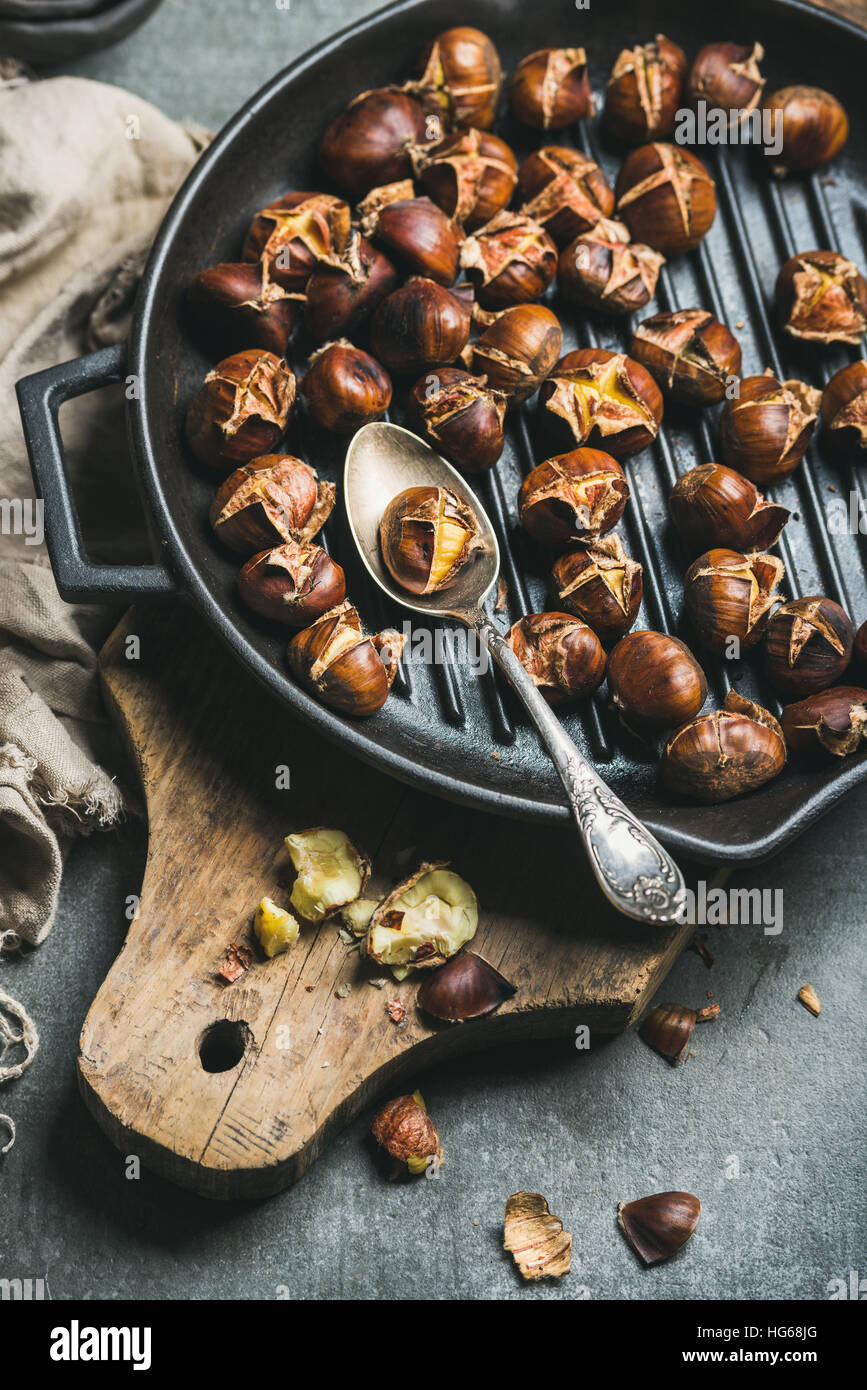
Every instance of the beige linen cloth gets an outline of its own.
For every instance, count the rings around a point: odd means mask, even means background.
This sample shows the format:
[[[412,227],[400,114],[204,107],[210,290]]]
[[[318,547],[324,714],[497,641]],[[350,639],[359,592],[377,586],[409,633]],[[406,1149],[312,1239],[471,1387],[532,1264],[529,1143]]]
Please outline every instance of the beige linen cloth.
[[[34,494],[14,392],[17,378],[124,337],[139,268],[168,203],[208,138],[204,132],[180,128],[143,100],[114,87],[69,77],[33,81],[15,63],[0,61],[0,600],[0,932],[12,930],[34,945],[45,938],[55,917],[64,853],[74,836],[114,825],[123,813],[123,795],[106,767],[115,756],[98,689],[96,654],[116,615],[94,606],[67,605],[59,597],[28,501]],[[119,387],[64,406],[61,421],[86,538],[94,559],[147,559],[145,529],[126,463],[121,391]]]

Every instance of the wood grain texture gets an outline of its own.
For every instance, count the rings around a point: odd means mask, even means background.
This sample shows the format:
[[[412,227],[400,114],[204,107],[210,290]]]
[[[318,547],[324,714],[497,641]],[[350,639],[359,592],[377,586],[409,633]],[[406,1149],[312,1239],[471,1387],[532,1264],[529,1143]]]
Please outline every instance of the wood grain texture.
[[[573,834],[501,821],[422,796],[353,760],[294,721],[241,671],[191,613],[182,608],[130,610],[100,657],[105,691],[139,768],[148,810],[150,839],[139,911],[83,1026],[78,1067],[83,1097],[113,1142],[172,1180],[212,1197],[263,1196],[297,1180],[327,1140],[366,1103],[436,1060],[504,1041],[572,1032],[581,1022],[600,1032],[616,1032],[632,1024],[694,929],[649,929],[613,914],[593,883]],[[335,924],[304,927],[298,945],[270,962],[257,953],[251,971],[228,987],[214,977],[230,942],[252,944],[252,910],[264,894],[286,902],[292,875],[282,836],[317,823],[341,827],[374,858],[374,886],[384,890],[423,859],[446,858],[474,885],[483,910],[475,948],[519,988],[496,1015],[461,1025],[436,1024],[414,1008],[415,979],[377,989],[367,982],[376,972],[340,940]],[[205,1072],[198,1053],[202,1035],[219,1019],[246,1025],[247,1045],[239,1065],[225,1072]],[[407,1006],[407,1022],[397,1028],[385,1003],[396,996]],[[291,790],[277,790],[274,770],[282,763],[291,769]],[[140,659],[127,660],[127,635],[140,638]],[[345,999],[335,993],[344,981],[354,987]]]

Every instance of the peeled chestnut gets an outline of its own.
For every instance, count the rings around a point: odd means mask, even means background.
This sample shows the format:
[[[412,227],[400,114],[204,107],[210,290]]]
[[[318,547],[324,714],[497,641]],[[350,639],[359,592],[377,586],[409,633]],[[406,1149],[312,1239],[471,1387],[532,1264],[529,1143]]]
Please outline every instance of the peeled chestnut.
[[[622,515],[629,496],[629,486],[619,464],[608,454],[596,449],[582,448],[548,459],[536,466],[523,481],[518,496],[519,519],[532,538],[542,545],[554,548],[563,547],[576,540],[589,540],[610,531]]]
[[[625,354],[597,348],[571,351],[559,361],[540,389],[539,406],[545,426],[557,441],[567,447],[573,444],[597,443],[617,458],[623,459],[647,447],[656,437],[663,412],[662,397],[656,384],[646,369]]]
[[[513,307],[502,312],[471,346],[472,368],[476,373],[485,375],[489,387],[503,393],[515,404],[522,402],[535,393],[558,359],[562,344],[562,329],[556,316],[546,306],[532,304]]]
[[[317,350],[311,357],[301,388],[310,413],[320,426],[337,433],[350,433],[371,421],[381,418],[390,405],[393,384],[384,368],[371,356],[343,338]]]
[[[440,367],[417,382],[408,399],[407,409],[410,423],[441,455],[466,472],[479,472],[491,468],[499,458],[504,446],[503,423],[507,401],[502,394],[489,388],[485,381],[457,368]]]
[[[584,48],[546,48],[533,53],[524,58],[512,76],[508,86],[508,100],[511,113],[522,123],[539,130],[561,130],[587,115],[593,115],[593,101],[587,69],[586,54]]]
[[[302,292],[311,274],[322,259],[342,252],[347,246],[351,228],[351,213],[348,203],[327,193],[291,192],[276,200],[256,214],[247,232],[242,253],[245,262],[261,262],[267,267],[270,280],[288,292]]]
[[[778,381],[769,371],[762,375],[741,378],[738,396],[726,401],[720,417],[721,445],[726,463],[744,474],[756,484],[773,483],[789,475],[802,460],[815,428],[822,393],[798,380]]]
[[[438,1134],[419,1092],[405,1095],[388,1102],[377,1115],[372,1126],[372,1134],[377,1142],[391,1158],[399,1171],[404,1169],[414,1176],[424,1173],[434,1161],[438,1165],[443,1161],[443,1152]]]
[[[634,240],[642,242],[667,255],[685,252],[697,246],[707,233],[715,218],[716,206],[714,183],[702,162],[687,150],[671,143],[657,142],[642,146],[630,153],[623,165],[616,181],[617,215],[627,224]]]
[[[775,290],[776,307],[783,329],[792,337],[825,345],[839,342],[858,347],[867,329],[867,281],[852,261],[833,251],[815,250],[798,254],[785,262],[778,275]]]
[[[390,501],[380,521],[380,543],[383,560],[395,581],[409,592],[421,595],[445,590],[453,586],[466,564],[483,545],[476,520],[470,507],[450,489],[429,485],[408,488]]]
[[[385,703],[396,675],[405,638],[393,630],[369,637],[364,634],[358,613],[351,603],[344,602],[327,612],[296,634],[289,643],[288,658],[292,673],[301,685],[330,707],[340,712],[355,716],[371,715]]]
[[[468,341],[472,312],[464,295],[446,289],[428,278],[414,277],[386,297],[378,307],[371,322],[370,339],[373,353],[390,371],[403,376],[416,376],[427,369],[452,363],[460,354]]]
[[[746,552],[769,549],[777,541],[791,514],[788,509],[763,497],[752,482],[736,471],[723,465],[712,462],[692,469],[680,477],[670,495],[668,504],[670,516],[682,539],[692,553],[717,547]]]
[[[842,368],[833,375],[826,386],[822,396],[821,411],[823,422],[834,444],[848,448],[867,448],[867,362],[863,359]]]
[[[707,682],[702,668],[683,642],[664,633],[644,630],[627,634],[612,648],[608,663],[608,686],[612,701],[625,725],[635,731],[657,731],[684,723],[698,714],[707,696]]]
[[[443,211],[468,232],[482,226],[509,203],[517,178],[517,161],[510,147],[497,136],[473,128],[457,131],[436,142],[415,148],[411,152],[414,172],[424,191]]]
[[[241,570],[238,582],[240,597],[247,606],[264,617],[295,627],[304,627],[329,610],[342,603],[345,598],[345,580],[342,568],[316,543],[291,541],[283,545],[260,553],[247,561]]]
[[[720,1005],[713,1004],[699,1010],[694,1010],[676,1003],[664,1003],[654,1007],[643,1020],[638,1030],[640,1038],[673,1066],[681,1064],[686,1058],[690,1042],[696,1025],[715,1019],[720,1015]]]
[[[664,264],[664,257],[646,245],[630,241],[628,228],[617,220],[601,219],[589,230],[581,234],[561,252],[558,264],[558,286],[566,299],[581,306],[614,314],[629,314],[643,308],[655,294],[660,267]]]
[[[688,87],[690,99],[695,106],[701,99],[711,108],[737,112],[737,121],[743,120],[747,114],[758,106],[765,83],[758,66],[764,56],[763,45],[756,43],[749,47],[726,42],[709,44],[701,50],[694,61],[690,73]]]
[[[597,636],[586,624],[567,614],[554,612],[527,615],[512,626],[508,638],[509,645],[547,702],[553,706],[561,706],[578,702],[592,693],[601,683],[605,675],[606,661],[605,654]]]
[[[706,405],[724,400],[727,388],[740,375],[742,356],[740,346],[731,331],[703,309],[682,309],[674,312],[657,314],[642,322],[635,331],[629,349],[631,356],[647,368],[665,394],[677,401],[693,405]]]
[[[723,548],[715,548],[700,556],[687,571],[684,583],[685,610],[702,646],[718,655],[736,659],[756,645],[763,635],[771,608],[782,598],[776,590],[784,574],[783,561],[768,553],[744,554]]]
[[[643,589],[642,568],[639,563],[628,557],[617,534],[612,533],[565,552],[554,562],[552,575],[558,598],[563,608],[585,621],[604,643],[618,639],[634,624],[640,607]]]
[[[467,26],[459,26],[444,31],[423,51],[419,66],[422,75],[416,83],[410,84],[429,108],[439,110],[447,126],[470,126],[488,129],[496,118],[502,84],[502,69],[498,53],[491,39],[480,30]]]
[[[707,804],[716,804],[753,790],[780,774],[786,762],[786,747],[781,726],[768,711],[731,690],[726,698],[723,710],[700,716],[675,731],[667,741],[660,764],[661,781],[668,790]]]
[[[406,180],[372,190],[357,208],[362,232],[386,251],[407,273],[425,276],[445,286],[451,286],[457,274],[461,238],[455,225],[435,203],[426,197],[415,197],[412,181]]]
[[[274,454],[262,456],[235,470],[220,486],[210,507],[210,522],[218,538],[231,549],[247,555],[292,541],[311,540],[323,526],[335,504],[336,488],[334,482],[318,482],[316,473],[310,466],[294,456]]]
[[[210,467],[224,471],[264,454],[274,447],[285,432],[295,399],[295,378],[285,361],[268,351],[251,349],[225,358],[209,373],[188,408],[186,418],[186,439],[196,458]]]
[[[857,752],[863,742],[867,742],[867,689],[855,686],[839,686],[811,694],[804,699],[783,709],[781,719],[783,731],[788,745],[793,751],[810,755],[848,756]]]
[[[257,346],[281,357],[285,352],[293,329],[303,310],[304,295],[291,295],[268,278],[268,270],[264,263],[242,263],[220,264],[203,270],[191,281],[187,291],[187,301],[198,328],[207,334],[209,346],[216,344],[219,353]]]
[[[319,344],[350,333],[371,314],[378,304],[395,289],[399,282],[399,276],[391,261],[364,237],[355,233],[343,253],[322,260],[307,282],[306,293],[305,322],[311,338]]]
[[[431,1015],[444,1021],[459,1022],[486,1015],[492,1012],[516,993],[516,988],[479,955],[463,950],[438,969],[426,972],[416,996],[418,1006]]]
[[[319,146],[319,162],[327,175],[345,194],[357,199],[375,187],[409,177],[412,172],[409,150],[411,146],[425,143],[430,138],[425,113],[421,103],[408,93],[391,88],[361,93],[328,127]]]
[[[637,144],[667,136],[673,133],[677,111],[682,103],[683,90],[688,68],[686,54],[661,33],[651,42],[620,52],[606,85],[604,115],[605,123],[619,139]]]
[[[828,597],[811,596],[786,603],[776,610],[767,625],[764,646],[764,668],[766,676],[775,688],[790,697],[804,696],[832,685],[841,677],[849,665],[854,645],[854,626],[842,608]]]
[[[817,87],[794,85],[777,90],[765,101],[764,108],[772,114],[772,121],[779,112],[782,120],[782,144],[775,172],[783,174],[791,170],[799,171],[816,169],[836,156],[845,144],[849,134],[849,123],[845,109],[833,95]]]
[[[610,217],[614,207],[614,194],[604,173],[594,161],[579,151],[567,147],[549,146],[531,153],[520,167],[516,196],[523,205],[522,212],[545,228],[559,247],[566,245],[581,233],[590,229],[602,218]]]
[[[539,298],[553,281],[557,267],[557,252],[555,244],[543,227],[525,215],[502,211],[474,235],[464,240],[461,250],[461,264],[475,288],[478,300],[483,307],[496,309],[527,302]]]
[[[656,1194],[625,1204],[619,1203],[618,1222],[627,1239],[646,1266],[655,1265],[671,1257],[690,1239],[696,1229],[701,1212],[700,1200],[688,1192],[673,1191]]]

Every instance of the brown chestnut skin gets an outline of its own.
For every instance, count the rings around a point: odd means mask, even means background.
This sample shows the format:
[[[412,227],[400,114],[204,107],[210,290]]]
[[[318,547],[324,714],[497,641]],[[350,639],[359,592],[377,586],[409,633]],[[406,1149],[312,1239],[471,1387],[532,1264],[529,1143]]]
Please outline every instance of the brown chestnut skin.
[[[207,335],[208,345],[216,348],[216,356],[248,348],[261,348],[281,357],[285,354],[291,334],[303,310],[303,296],[291,297],[278,285],[269,281],[266,267],[262,263],[222,263],[204,270],[191,281],[187,291],[187,303],[202,338]]]
[[[782,561],[768,553],[756,553],[749,556],[724,548],[715,548],[700,556],[688,569],[684,582],[685,611],[701,645],[715,654],[736,659],[757,645],[764,633],[771,609],[780,597],[775,589],[785,573]]]
[[[654,41],[620,52],[606,86],[604,112],[605,124],[619,138],[634,145],[669,136],[674,130],[677,111],[682,104],[684,85],[688,70],[687,58],[683,51],[663,35],[658,33]]]
[[[622,469],[615,459],[601,450],[581,448],[549,459],[536,466],[523,481],[518,496],[518,509],[520,521],[530,536],[541,545],[552,548],[562,548],[577,540],[589,540],[609,532],[621,518],[630,494],[629,486]]]
[[[345,194],[354,199],[361,197],[373,188],[411,176],[412,169],[409,151],[411,146],[426,143],[429,139],[426,115],[421,103],[407,93],[390,89],[367,91],[356,97],[327,128],[319,147],[319,163],[329,179]]]
[[[629,349],[630,355],[648,369],[665,395],[683,404],[703,406],[719,402],[725,398],[727,387],[740,375],[742,358],[740,345],[729,329],[704,309],[682,309],[674,312],[657,314],[643,321],[635,331]]]
[[[817,87],[794,85],[777,90],[764,101],[764,108],[773,114],[781,112],[783,127],[782,147],[775,172],[802,171],[815,169],[828,162],[836,156],[846,143],[849,131],[849,123],[845,109],[833,95]]]
[[[392,384],[388,373],[372,356],[343,339],[324,346],[311,356],[307,372],[301,384],[301,390],[311,415],[320,426],[335,433],[349,434],[369,422],[381,418],[391,404]]]
[[[486,1015],[492,1012],[516,993],[516,987],[508,981],[483,958],[469,951],[463,951],[439,968],[426,972],[416,996],[417,1005],[431,1015],[444,1021],[459,1022]]]
[[[440,367],[418,381],[409,396],[407,406],[409,424],[440,454],[465,472],[474,473],[491,469],[501,455],[504,445],[503,423],[506,405],[505,397],[487,387],[484,381],[461,369]]]
[[[345,255],[320,264],[308,280],[306,291],[305,321],[308,333],[314,342],[321,343],[352,333],[398,285],[400,276],[390,260],[364,237],[355,237]]]
[[[771,373],[741,378],[738,396],[725,402],[720,418],[721,448],[726,464],[742,473],[757,485],[770,484],[790,475],[802,460],[816,427],[821,392],[795,379],[780,383]]]
[[[867,678],[867,620],[859,628],[855,636],[853,652],[853,660],[856,668]]]
[[[680,536],[692,554],[716,548],[725,548],[741,552],[766,551],[776,543],[791,515],[787,508],[765,499],[749,479],[724,465],[712,462],[692,469],[679,478],[669,497],[669,514]]]
[[[475,235],[466,239],[461,247],[461,264],[475,289],[478,301],[485,309],[498,309],[528,302],[539,298],[553,282],[557,267],[557,250],[555,244],[544,228],[526,216],[503,211],[498,214]]]
[[[524,161],[519,172],[516,194],[524,213],[544,227],[559,247],[567,246],[579,234],[588,230],[602,218],[610,217],[614,208],[614,193],[604,173],[594,161],[580,151],[560,146],[547,146],[530,154]]]
[[[762,46],[756,43],[749,47],[727,42],[707,44],[696,56],[689,74],[688,91],[691,102],[695,105],[702,99],[708,107],[749,112],[757,107],[761,98],[764,82],[758,66],[764,56]]]
[[[717,804],[756,789],[780,774],[786,762],[786,746],[781,727],[770,713],[732,690],[727,696],[723,710],[699,716],[675,731],[665,745],[660,764],[660,774],[663,785],[670,791],[706,804]]]
[[[689,1045],[696,1025],[709,1021],[719,1016],[721,1007],[716,1003],[697,1011],[676,1003],[664,1003],[654,1007],[642,1022],[638,1030],[640,1039],[658,1053],[672,1066],[677,1066],[687,1059]]]
[[[470,507],[450,489],[429,485],[408,488],[391,499],[380,520],[380,545],[383,561],[395,582],[409,592],[422,595],[447,590],[454,585],[463,569],[482,545],[476,520]]]
[[[584,444],[597,445],[621,461],[649,446],[656,437],[663,414],[663,399],[658,387],[646,369],[625,354],[594,348],[574,350],[561,358],[540,388],[539,407],[543,424],[554,440],[564,448]]]
[[[247,262],[262,261],[268,269],[269,279],[290,293],[302,292],[311,274],[322,259],[343,250],[349,238],[351,223],[351,211],[346,201],[327,194],[304,192],[291,192],[275,200],[255,216],[247,232],[241,257]]]
[[[553,566],[552,577],[558,600],[562,608],[580,618],[589,625],[605,645],[614,642],[634,625],[640,608],[643,591],[642,566],[627,555],[618,536],[613,532],[587,544],[575,547],[558,557]]]
[[[345,579],[343,569],[316,543],[291,541],[283,545],[260,553],[250,558],[241,569],[238,582],[240,597],[247,607],[268,619],[297,628],[306,626],[324,613],[342,603],[345,598]]]
[[[671,1257],[690,1239],[696,1228],[701,1212],[701,1204],[698,1198],[688,1192],[670,1191],[642,1198],[626,1204],[619,1204],[618,1221],[621,1229],[645,1266],[655,1265]]]
[[[513,625],[507,639],[511,648],[547,702],[553,706],[564,706],[576,703],[590,695],[601,683],[605,675],[606,657],[599,639],[589,626],[569,614],[553,612],[526,615]]]
[[[495,319],[472,345],[472,371],[486,377],[489,387],[505,394],[512,403],[519,404],[534,394],[559,358],[562,344],[562,330],[556,315],[542,304],[519,305],[506,310]]]
[[[671,143],[655,142],[632,151],[622,166],[616,182],[617,216],[626,223],[634,240],[645,244],[666,255],[680,254],[695,248],[705,237],[715,219],[716,207],[714,183],[703,163],[687,150]]]
[[[858,752],[867,741],[867,689],[857,686],[837,686],[810,695],[800,701],[785,707],[782,712],[781,721],[787,744],[793,751],[810,756],[844,757]]]
[[[391,372],[400,376],[416,376],[429,369],[450,364],[460,355],[468,340],[471,320],[470,310],[464,299],[429,279],[416,276],[386,297],[374,313],[370,330],[371,347],[375,356]]]
[[[320,483],[314,470],[302,460],[290,455],[275,454],[260,457],[236,470],[221,484],[211,504],[210,523],[218,539],[232,550],[248,555],[294,540],[311,539],[322,526],[334,505],[336,489],[334,483]]]
[[[593,102],[587,69],[586,54],[584,48],[547,48],[532,53],[523,59],[513,74],[508,85],[508,103],[512,115],[524,124],[538,130],[561,130],[593,112]]]
[[[844,448],[867,448],[867,361],[862,359],[838,370],[829,380],[822,395],[821,413],[827,436],[836,446]]]
[[[272,450],[284,434],[294,405],[296,385],[294,376],[285,361],[268,351],[251,349],[225,358],[209,373],[188,407],[185,426],[187,442],[196,458],[208,467],[225,472]]]
[[[867,281],[853,262],[835,251],[813,250],[800,253],[786,261],[779,272],[775,287],[775,304],[780,322],[787,335],[823,346],[841,342],[858,348],[867,329]]]
[[[659,271],[665,260],[662,255],[641,243],[630,242],[628,229],[623,223],[601,218],[594,227],[582,233],[561,252],[558,264],[557,284],[565,299],[582,307],[612,314],[631,314],[643,308],[655,295]]]
[[[298,682],[323,703],[339,712],[356,717],[369,716],[383,706],[390,692],[397,670],[405,638],[391,630],[371,637],[364,635],[358,611],[347,601],[327,612],[296,634],[289,643],[288,654],[290,669]]]
[[[788,602],[777,609],[769,620],[764,637],[764,671],[771,684],[786,697],[797,698],[824,689],[838,681],[849,665],[854,645],[854,626],[842,608],[826,596],[811,596]]]
[[[510,202],[517,178],[517,160],[511,148],[498,136],[474,128],[456,131],[440,140],[411,151],[415,175],[423,190],[444,212],[469,233],[484,225]]]
[[[422,53],[419,65],[421,76],[417,84],[412,84],[434,109],[438,109],[448,126],[470,126],[487,130],[495,122],[502,86],[502,68],[495,45],[484,32],[469,26],[456,26],[438,35]]]
[[[707,696],[707,682],[703,670],[685,643],[664,633],[642,630],[627,634],[611,650],[608,665],[608,685],[613,705],[628,728],[638,731],[657,731],[687,722],[698,714]]]
[[[400,183],[373,190],[358,207],[361,228],[365,235],[382,247],[393,261],[407,273],[425,276],[445,286],[451,286],[457,275],[461,237],[455,224],[429,197],[414,197],[411,179]]]

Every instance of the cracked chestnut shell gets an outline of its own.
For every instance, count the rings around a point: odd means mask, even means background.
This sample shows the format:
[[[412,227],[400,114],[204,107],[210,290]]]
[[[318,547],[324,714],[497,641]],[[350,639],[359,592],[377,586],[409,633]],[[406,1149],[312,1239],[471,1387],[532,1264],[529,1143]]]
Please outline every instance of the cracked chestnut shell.
[[[506,397],[487,386],[484,377],[478,378],[460,368],[440,367],[417,382],[407,401],[408,423],[440,454],[467,473],[480,472],[491,468],[499,458],[504,446],[503,422],[506,408]]]
[[[840,369],[831,377],[822,394],[821,407],[822,419],[830,438],[835,445],[846,448],[867,448],[867,362],[863,359]]]
[[[695,248],[707,233],[715,218],[716,204],[714,182],[702,162],[687,150],[666,142],[654,142],[632,151],[624,162],[616,182],[617,214],[627,225],[634,240],[642,242],[667,255],[679,254]]]
[[[306,192],[291,192],[275,200],[254,217],[246,234],[241,257],[246,262],[262,262],[267,269],[270,280],[290,293],[303,292],[310,276],[321,260],[344,250],[349,239],[351,227],[351,210],[344,200],[326,194]]]
[[[388,374],[376,359],[344,339],[322,346],[310,359],[307,372],[301,383],[301,390],[311,415],[321,427],[337,433],[351,433],[368,422],[381,418],[390,405],[393,385]]]
[[[635,331],[629,349],[630,355],[649,370],[664,393],[682,403],[701,406],[722,401],[731,379],[740,376],[742,353],[738,341],[726,326],[703,309],[683,309],[670,313],[661,313],[644,320]]]
[[[674,1255],[694,1234],[701,1212],[700,1200],[688,1192],[672,1191],[652,1195],[626,1204],[620,1203],[618,1210],[618,1224],[632,1247],[646,1266],[658,1264]]]
[[[703,670],[685,643],[664,633],[643,630],[627,634],[613,647],[608,660],[608,685],[613,705],[628,728],[638,732],[657,731],[687,722],[698,714],[707,696],[707,682]]]
[[[308,280],[306,290],[305,323],[311,338],[318,344],[348,335],[373,312],[379,303],[395,289],[399,282],[397,270],[386,256],[362,235],[354,233],[343,252],[322,260]]]
[[[688,90],[693,106],[700,100],[706,101],[708,107],[742,111],[741,120],[760,103],[764,82],[758,65],[764,59],[764,51],[761,44],[755,43],[748,47],[728,42],[707,44],[696,56],[689,75]]]
[[[665,1003],[656,1006],[646,1015],[638,1030],[639,1036],[646,1044],[661,1055],[673,1066],[677,1066],[685,1060],[689,1044],[696,1025],[719,1017],[720,1005],[713,1004],[697,1011],[675,1003]]]
[[[365,236],[383,248],[389,256],[409,274],[425,276],[445,286],[451,286],[457,274],[461,238],[454,222],[429,197],[415,197],[412,181],[406,180],[372,190],[357,208],[361,230]]]
[[[858,630],[855,636],[853,656],[856,667],[867,676],[867,621],[865,621]]]
[[[453,586],[465,565],[483,545],[476,520],[469,506],[450,489],[429,485],[408,488],[391,500],[385,510],[380,523],[380,543],[383,560],[396,583],[409,592],[421,595],[445,590]]]
[[[627,555],[619,537],[614,532],[565,552],[554,562],[552,575],[558,599],[563,608],[585,621],[603,642],[609,643],[619,638],[634,624],[640,607],[643,590],[642,566]]]
[[[810,596],[786,603],[776,610],[767,625],[764,644],[764,671],[771,684],[785,696],[797,698],[831,686],[843,675],[850,662],[854,644],[854,626],[842,608],[826,596]]]
[[[629,486],[622,469],[615,459],[601,450],[581,448],[551,458],[537,465],[524,480],[518,493],[518,512],[521,523],[532,538],[546,547],[561,548],[575,541],[595,538],[611,530],[621,518],[630,494]]]
[[[415,148],[411,152],[415,176],[426,194],[451,218],[469,233],[484,225],[510,201],[517,179],[517,161],[511,148],[497,136],[473,128],[457,131],[436,142]]]
[[[508,981],[483,958],[469,951],[463,951],[437,969],[426,974],[416,996],[418,1006],[434,1017],[450,1022],[461,1022],[489,1014],[517,992],[516,987]]]
[[[483,31],[469,26],[456,26],[441,33],[423,50],[419,65],[420,76],[417,83],[410,84],[430,109],[438,111],[447,126],[468,126],[488,129],[496,118],[502,84],[502,68],[497,50],[491,39]]]
[[[238,582],[240,597],[249,608],[267,618],[294,627],[303,627],[344,601],[346,593],[344,571],[320,546],[312,542],[291,541],[283,545],[260,553],[247,560],[240,573]]]
[[[586,54],[584,48],[545,48],[532,53],[523,59],[511,77],[508,87],[508,102],[512,115],[524,124],[538,130],[560,130],[593,113],[593,99],[588,75]]]
[[[269,351],[250,349],[225,358],[206,376],[203,384],[188,407],[185,426],[187,442],[197,459],[211,468],[226,470],[267,453],[274,447],[285,432],[295,399],[295,377],[285,362]]]
[[[712,462],[692,469],[678,479],[669,497],[668,509],[673,523],[691,553],[719,547],[744,552],[768,549],[776,543],[791,515],[787,508],[765,499],[750,480],[734,470],[718,463]]]
[[[684,582],[685,610],[702,646],[720,656],[732,656],[736,659],[756,645],[763,636],[771,609],[781,598],[776,589],[784,574],[783,562],[776,556],[766,553],[744,554],[724,548],[715,548],[700,556],[688,569]],[[733,652],[733,637],[737,643]]]
[[[555,243],[542,226],[523,214],[502,211],[475,234],[464,241],[461,248],[461,265],[475,288],[478,301],[484,308],[497,309],[528,302],[540,298],[553,281],[557,267],[557,251]]]
[[[578,150],[559,146],[547,146],[530,154],[521,165],[516,193],[524,214],[545,227],[559,247],[565,246],[581,233],[590,229],[602,218],[609,218],[614,208],[614,194],[603,171],[595,162]]]
[[[660,765],[661,781],[668,790],[706,804],[716,804],[753,790],[779,775],[785,765],[786,747],[781,726],[768,711],[730,690],[722,710],[699,716],[673,733],[666,743]]]
[[[371,322],[370,340],[373,353],[391,372],[401,376],[417,376],[425,370],[450,364],[460,355],[468,340],[471,321],[471,310],[464,297],[426,278],[414,277],[386,297],[378,307]]]
[[[336,491],[335,483],[318,481],[316,473],[308,464],[291,455],[274,454],[262,456],[237,469],[224,480],[214,497],[210,510],[210,523],[218,539],[233,550],[247,555],[290,541],[311,540],[321,528],[334,506]]]
[[[778,381],[769,371],[762,375],[741,378],[738,396],[725,402],[720,418],[721,445],[725,462],[757,484],[770,484],[788,476],[801,462],[816,426],[822,393],[798,380]]]
[[[412,146],[426,143],[429,138],[426,115],[421,103],[408,93],[392,89],[379,89],[359,94],[327,128],[319,146],[319,162],[326,174],[341,191],[353,199],[361,197],[375,187],[410,177],[412,169],[409,151]]]
[[[856,686],[839,686],[811,694],[799,702],[787,706],[782,710],[781,721],[786,741],[793,751],[813,756],[845,757],[856,753],[867,740],[867,689]]]
[[[824,250],[810,250],[792,257],[780,268],[775,287],[775,302],[780,322],[785,332],[794,338],[824,345],[841,342],[858,347],[867,329],[867,282],[854,263],[837,252]]]
[[[606,86],[604,112],[604,119],[610,130],[619,138],[630,143],[639,144],[670,135],[674,129],[677,110],[681,106],[688,65],[686,54],[663,34],[657,34],[654,41],[621,51],[615,63]]]
[[[527,615],[513,625],[506,640],[537,688],[551,706],[561,706],[574,704],[590,695],[601,683],[605,675],[606,657],[598,637],[585,623],[566,613],[547,612]]]
[[[784,174],[790,170],[799,171],[816,169],[834,158],[845,145],[850,130],[846,110],[834,96],[820,88],[802,85],[795,85],[776,90],[764,103],[764,108],[770,112],[773,120],[777,112],[781,113],[783,126],[782,146],[774,172]]]
[[[403,1095],[385,1104],[374,1119],[371,1131],[375,1140],[389,1156],[414,1176],[424,1173],[431,1159],[442,1161],[443,1153],[438,1134],[419,1091],[409,1095]]]
[[[615,353],[599,348],[575,350],[562,357],[540,389],[539,406],[544,424],[555,440],[565,447],[584,444],[599,445],[618,459],[623,459],[647,447],[656,437],[663,413],[663,400],[657,385],[645,368],[623,353]]]
[[[513,307],[502,312],[471,346],[473,372],[486,377],[489,387],[503,393],[515,404],[522,402],[534,394],[559,358],[562,344],[562,331],[559,321],[552,311],[543,305],[532,304]]]
[[[288,659],[291,671],[301,685],[325,704],[341,713],[361,717],[372,714],[385,703],[396,675],[405,638],[395,631],[386,631],[371,637],[364,634],[358,612],[350,602],[344,602],[320,617],[293,637],[288,646]]]
[[[371,918],[364,949],[364,955],[382,965],[427,969],[440,965],[460,951],[475,935],[478,924],[478,903],[472,887],[444,863],[423,863],[418,870],[396,885],[376,909]]]
[[[194,277],[187,288],[187,301],[195,326],[210,348],[225,353],[253,347],[264,349],[280,357],[285,353],[292,332],[303,310],[303,295],[291,296],[279,285],[269,280],[267,268],[261,261],[254,264],[242,262],[221,264],[207,268]]]
[[[566,299],[583,307],[615,314],[630,314],[644,307],[654,295],[660,270],[665,258],[645,244],[630,241],[628,228],[617,220],[601,219],[589,230],[581,234],[561,252],[558,264],[558,287]]]

